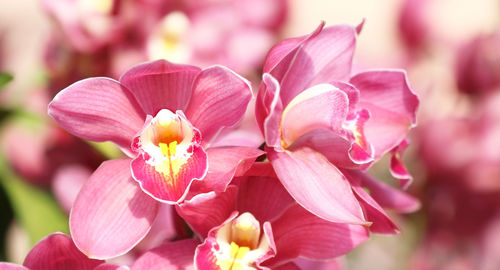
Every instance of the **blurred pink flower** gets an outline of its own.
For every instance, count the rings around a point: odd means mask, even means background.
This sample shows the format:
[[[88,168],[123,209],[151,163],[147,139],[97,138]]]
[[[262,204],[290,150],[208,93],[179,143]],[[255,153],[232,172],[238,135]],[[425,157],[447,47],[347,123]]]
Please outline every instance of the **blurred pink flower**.
[[[38,123],[31,123],[11,121],[6,123],[0,137],[2,148],[8,162],[16,172],[23,178],[33,184],[44,187],[50,186],[59,168],[63,166],[79,164],[91,170],[96,168],[104,158],[87,144],[80,140],[72,136],[60,128],[55,126],[45,125]]]
[[[266,151],[279,179],[295,200],[308,210],[320,217],[330,221],[363,224],[369,223],[363,213],[360,201],[365,211],[370,208],[379,222],[383,219],[392,223],[380,207],[362,188],[369,177],[360,172],[389,152],[396,156],[391,171],[395,177],[403,177],[401,184],[407,187],[410,179],[409,175],[402,173],[400,159],[401,151],[395,148],[403,147],[408,132],[416,123],[416,110],[419,100],[409,86],[405,72],[400,70],[369,70],[351,76],[352,61],[358,28],[342,25],[324,28],[322,23],[311,35],[283,40],[272,48],[265,62],[263,79],[256,102],[256,117],[266,142]]]
[[[459,89],[467,93],[474,94],[482,94],[485,92],[498,90],[500,86],[500,55],[497,50],[500,46],[500,31],[494,33],[486,35],[480,35],[474,38],[465,44],[457,51],[456,58],[456,66],[455,70],[456,74],[457,85]]]
[[[76,50],[72,47],[65,43],[63,38],[54,34],[51,35],[46,43],[43,53],[43,58],[48,78],[48,83],[45,90],[48,91],[49,98],[55,96],[61,89],[74,82],[83,78],[108,75],[111,73],[112,69],[110,61],[111,52],[107,47],[90,53],[82,52]]]
[[[60,167],[56,172],[54,177],[52,181],[52,190],[59,204],[63,210],[67,213],[69,213],[78,194],[81,188],[91,175],[92,170],[84,166],[77,164],[71,164],[73,165],[64,166]]]
[[[205,188],[215,186],[224,189],[240,167],[249,167],[255,158],[263,153],[259,150],[245,147],[210,147],[210,143],[222,127],[233,125],[241,118],[252,95],[247,81],[225,67],[215,66],[202,70],[193,66],[174,64],[161,60],[134,66],[121,77],[119,82],[106,78],[93,78],[80,81],[60,92],[49,105],[49,114],[62,126],[71,133],[82,138],[95,141],[113,141],[131,158],[104,162],[94,173],[83,187],[76,200],[70,216],[70,228],[76,245],[91,258],[109,258],[125,253],[147,234],[158,212],[159,202],[176,204],[185,200],[192,184],[195,192],[209,192]]]
[[[414,54],[419,52],[429,45],[430,33],[429,19],[427,17],[427,9],[429,1],[427,0],[404,0],[399,14],[398,25],[399,35],[404,44],[405,45],[410,56],[414,56]]]
[[[210,1],[186,1],[179,5],[175,12],[168,13],[158,24],[154,32],[150,35],[147,47],[149,58],[154,59],[162,58],[176,62],[188,62],[203,66],[220,63],[240,73],[248,74],[257,71],[264,59],[266,53],[275,41],[275,36],[286,18],[288,6],[286,0],[267,1],[263,0],[236,0]]]
[[[425,236],[414,259],[415,269],[496,269],[500,266],[498,262],[498,247],[492,241],[497,238],[498,217],[500,212],[500,155],[498,151],[500,131],[500,92],[481,93],[472,111],[464,117],[449,117],[432,121],[418,128],[420,155],[427,171],[426,181],[419,196],[424,203],[423,210],[427,218]]]
[[[62,54],[78,62],[71,64],[65,74],[72,75],[88,71],[96,73],[100,76],[120,74],[130,66],[146,60],[165,59],[169,61],[181,63],[187,62],[203,67],[215,64],[222,64],[240,73],[256,73],[263,61],[266,53],[275,41],[276,36],[283,26],[288,14],[288,0],[265,0],[179,1],[137,0],[133,1],[113,0],[42,0],[43,5],[46,11],[54,20],[63,33],[56,32],[54,37],[58,42],[57,46],[52,45],[51,56],[58,57]],[[96,62],[98,70],[88,70],[80,65],[86,65],[87,61]],[[61,52],[53,51],[54,47],[62,48]],[[88,73],[87,77],[97,75]]]
[[[7,263],[0,262],[0,269],[11,270],[18,270],[28,269],[37,270],[65,270],[69,269],[82,270],[90,269],[101,270],[124,270],[128,268],[106,263],[101,260],[90,259],[87,257],[77,249],[70,237],[62,233],[53,233],[40,240],[31,250],[26,257],[23,266]]]
[[[445,182],[452,186],[463,186],[471,193],[482,192],[500,192],[500,183],[497,179],[500,175],[500,153],[496,150],[499,146],[500,126],[500,92],[492,92],[481,97],[475,105],[475,110],[466,117],[452,117],[432,121],[418,128],[420,143],[420,154],[428,170],[431,181]]]
[[[120,36],[124,27],[124,22],[119,11],[125,1],[115,0],[43,0],[42,4],[47,13],[58,23],[61,28],[62,32],[73,48],[81,52],[93,52],[104,47],[104,46],[116,41]]]

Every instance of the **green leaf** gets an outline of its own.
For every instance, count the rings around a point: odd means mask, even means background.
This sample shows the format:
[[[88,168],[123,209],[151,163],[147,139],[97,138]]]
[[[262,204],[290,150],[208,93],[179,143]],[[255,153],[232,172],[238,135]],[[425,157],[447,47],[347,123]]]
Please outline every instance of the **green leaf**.
[[[118,159],[123,157],[125,155],[121,151],[116,145],[111,142],[107,141],[108,142],[100,142],[86,141],[93,147],[101,154],[105,157],[109,159]]]
[[[0,89],[1,89],[12,80],[13,80],[13,76],[7,73],[0,72]]]
[[[15,217],[19,223],[27,232],[29,236],[32,246],[48,234],[58,231],[69,233],[68,221],[68,217],[61,209],[52,195],[46,191],[32,186],[13,173],[7,165],[3,156],[0,156],[0,183],[4,188],[11,202],[14,212]]]

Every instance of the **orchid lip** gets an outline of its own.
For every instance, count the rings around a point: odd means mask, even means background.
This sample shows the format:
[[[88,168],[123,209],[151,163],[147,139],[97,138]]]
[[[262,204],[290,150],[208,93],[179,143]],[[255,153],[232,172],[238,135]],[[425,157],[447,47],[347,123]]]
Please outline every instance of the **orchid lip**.
[[[216,265],[225,270],[230,269],[236,270],[243,269],[254,269],[255,264],[259,258],[266,254],[270,248],[268,244],[261,235],[260,223],[251,213],[247,212],[237,217],[237,218],[221,227],[215,236],[217,242],[220,250],[214,250],[216,261]]]
[[[167,203],[176,203],[180,201],[185,197],[190,186],[193,180],[200,180],[206,175],[207,169],[207,161],[206,154],[201,145],[201,134],[185,117],[181,110],[174,113],[166,109],[161,109],[154,118],[151,118],[146,122],[145,127],[140,134],[133,140],[132,149],[140,154],[131,162],[132,175],[136,181],[140,183],[142,189],[148,194],[159,201]]]

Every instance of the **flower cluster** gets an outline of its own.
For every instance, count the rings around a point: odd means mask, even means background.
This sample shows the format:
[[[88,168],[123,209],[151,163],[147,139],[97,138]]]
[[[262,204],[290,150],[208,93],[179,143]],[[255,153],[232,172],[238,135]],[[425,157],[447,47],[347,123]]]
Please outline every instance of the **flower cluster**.
[[[367,168],[387,154],[392,155],[390,172],[405,188],[412,180],[400,159],[407,144],[406,134],[416,123],[417,97],[409,85],[405,72],[400,70],[370,70],[352,74],[352,64],[356,39],[363,26],[340,25],[327,27],[322,24],[310,35],[282,40],[267,53],[262,78],[255,100],[255,117],[260,133],[245,135],[263,139],[259,149],[246,138],[226,135],[238,131],[236,125],[244,116],[253,97],[251,83],[225,66],[212,66],[205,68],[159,60],[148,62],[132,67],[117,80],[101,77],[78,81],[57,94],[49,106],[49,115],[70,133],[84,139],[98,142],[111,141],[121,149],[125,157],[103,162],[82,187],[71,210],[70,221],[71,238],[62,234],[50,235],[35,246],[26,259],[24,266],[35,269],[48,263],[50,269],[67,269],[76,265],[83,269],[118,269],[122,266],[108,264],[102,261],[124,255],[132,257],[131,269],[300,269],[301,260],[328,261],[345,254],[369,238],[370,233],[396,234],[400,229],[382,208],[388,208],[407,213],[418,208],[418,202],[405,193],[366,174]],[[56,247],[45,251],[47,244]]]

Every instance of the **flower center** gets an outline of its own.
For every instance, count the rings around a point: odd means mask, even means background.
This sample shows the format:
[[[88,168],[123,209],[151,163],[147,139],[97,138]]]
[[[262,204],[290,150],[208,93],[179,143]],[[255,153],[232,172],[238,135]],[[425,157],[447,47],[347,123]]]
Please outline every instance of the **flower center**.
[[[223,227],[217,234],[217,241],[221,247],[221,251],[216,256],[217,260],[216,264],[223,270],[232,270],[257,269],[254,265],[257,259],[266,253],[267,249],[266,243],[262,243],[259,246],[260,238],[260,224],[251,213],[246,212],[242,214],[232,222]]]
[[[149,115],[141,134],[134,138],[131,148],[133,152],[138,154],[131,163],[132,175],[134,179],[140,183],[142,189],[148,194],[159,201],[167,203],[176,203],[183,199],[186,195],[190,185],[193,180],[200,180],[204,178],[208,169],[207,156],[201,144],[202,139],[200,131],[189,122],[181,111],[173,112],[167,109],[161,109],[154,118]]]
[[[142,133],[139,138],[140,142],[138,147],[144,152],[148,154],[149,158],[146,162],[150,165],[154,166],[154,169],[159,173],[169,176],[167,179],[173,179],[179,172],[182,166],[192,153],[191,145],[195,134],[192,126],[182,115],[176,114],[166,109],[162,109],[151,121],[150,125]]]

